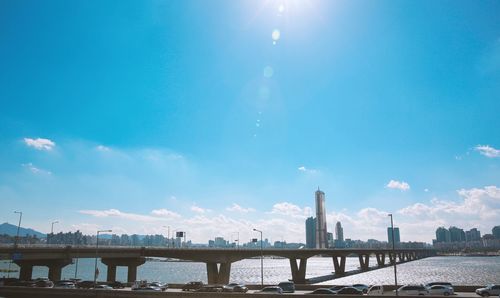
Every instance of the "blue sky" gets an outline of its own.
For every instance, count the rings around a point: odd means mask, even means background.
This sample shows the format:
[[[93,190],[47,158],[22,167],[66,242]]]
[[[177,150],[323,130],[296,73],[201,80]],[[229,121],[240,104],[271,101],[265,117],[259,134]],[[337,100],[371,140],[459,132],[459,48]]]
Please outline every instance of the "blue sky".
[[[198,242],[237,232],[250,239],[252,227],[264,229],[271,240],[304,241],[304,220],[314,206],[314,191],[319,187],[326,192],[329,230],[338,219],[344,222],[346,237],[384,240],[388,212],[394,213],[403,240],[431,241],[438,225],[457,225],[467,229],[478,226],[484,234],[500,221],[500,150],[500,30],[498,1],[263,1],[1,1],[0,6],[0,113],[0,221],[17,222],[16,210],[24,211],[23,225],[47,232],[53,220],[61,221],[56,227],[64,231],[80,229],[89,234],[100,228],[111,228],[118,233],[165,233],[165,226],[186,231]]]

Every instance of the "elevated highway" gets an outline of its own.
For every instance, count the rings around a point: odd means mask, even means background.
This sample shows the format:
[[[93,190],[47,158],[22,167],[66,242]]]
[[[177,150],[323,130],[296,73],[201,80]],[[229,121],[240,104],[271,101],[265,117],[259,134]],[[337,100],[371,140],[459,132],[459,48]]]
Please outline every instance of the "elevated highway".
[[[306,283],[306,268],[308,259],[315,256],[331,257],[333,261],[333,269],[336,276],[340,277],[346,275],[345,266],[347,256],[358,256],[361,272],[370,270],[369,260],[372,255],[376,257],[377,267],[381,268],[391,264],[411,261],[435,255],[435,251],[428,249],[290,249],[222,249],[200,248],[168,248],[146,247],[113,247],[105,246],[97,248],[89,246],[0,246],[0,259],[11,260],[20,266],[20,279],[27,280],[31,279],[33,266],[47,266],[49,270],[49,279],[54,280],[59,280],[61,276],[61,271],[64,266],[71,264],[74,258],[99,258],[107,267],[107,281],[116,281],[116,266],[126,266],[128,270],[128,282],[133,282],[136,278],[138,266],[144,264],[146,257],[156,257],[171,258],[196,262],[206,263],[208,284],[224,284],[229,282],[231,267],[232,263],[245,259],[263,256],[271,256],[289,258],[292,279],[295,283],[300,284]]]

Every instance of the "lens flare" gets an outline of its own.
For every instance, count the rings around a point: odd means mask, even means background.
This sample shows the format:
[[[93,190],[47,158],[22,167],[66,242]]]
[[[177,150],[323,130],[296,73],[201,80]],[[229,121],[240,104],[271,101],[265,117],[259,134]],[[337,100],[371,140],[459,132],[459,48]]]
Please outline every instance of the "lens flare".
[[[280,30],[276,29],[274,31],[273,29],[272,36],[271,34],[273,41],[277,42],[275,41],[278,41],[280,38],[280,34],[281,36]]]

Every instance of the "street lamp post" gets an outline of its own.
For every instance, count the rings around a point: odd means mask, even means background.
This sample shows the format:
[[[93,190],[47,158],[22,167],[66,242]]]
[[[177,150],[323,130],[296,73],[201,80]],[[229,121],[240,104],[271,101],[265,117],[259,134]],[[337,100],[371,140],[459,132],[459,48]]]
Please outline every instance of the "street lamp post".
[[[392,214],[388,214],[389,217],[390,215],[391,221],[391,227],[392,245],[393,259],[394,271],[394,275],[395,285],[396,291],[395,289],[396,295],[397,296],[398,296],[398,292],[397,273],[396,264],[395,245],[395,240],[394,229],[393,220],[393,216]]]
[[[170,248],[170,226],[164,226],[162,227],[167,228],[167,247]]]
[[[51,239],[53,236],[53,232],[54,224],[59,223],[59,221],[53,221],[51,224]],[[49,241],[47,241],[48,243],[46,244],[49,244]]]
[[[264,282],[263,284],[263,242],[262,231],[258,230],[254,228],[253,231],[259,232],[260,234],[260,243],[261,249],[260,247],[261,253],[261,285],[263,286]]]
[[[105,232],[112,232],[112,230],[98,230],[97,232],[96,241],[96,245],[95,260],[94,277],[94,288],[95,290],[97,279],[97,266],[98,250],[99,238],[99,234]]]
[[[21,222],[22,220],[22,214],[24,214],[20,211],[14,211],[14,213],[19,214],[19,220],[17,230],[16,237],[14,241],[14,254],[16,249],[17,248],[19,236]],[[11,267],[12,263],[12,258],[11,261],[9,263],[7,275],[8,279],[10,276]]]

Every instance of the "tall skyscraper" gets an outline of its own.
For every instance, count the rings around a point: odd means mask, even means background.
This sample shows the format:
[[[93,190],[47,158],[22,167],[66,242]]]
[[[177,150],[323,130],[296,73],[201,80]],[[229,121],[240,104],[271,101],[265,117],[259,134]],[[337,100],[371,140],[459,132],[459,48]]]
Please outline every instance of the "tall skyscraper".
[[[492,233],[495,238],[496,239],[500,239],[500,226],[496,226],[492,228]]]
[[[344,241],[343,229],[339,220],[336,224],[335,229],[336,240],[340,241]]]
[[[319,190],[319,189],[315,192],[316,210],[316,248],[328,248],[327,229],[326,219],[325,202],[325,193]]]
[[[399,229],[398,227],[394,227],[394,242],[397,246],[398,243],[400,243],[400,236]],[[389,227],[387,229],[388,239],[388,241],[391,245],[393,240],[392,233],[392,229],[393,228]]]
[[[306,234],[306,248],[315,248],[316,246],[316,219],[313,217],[308,217],[305,222]]]
[[[448,229],[450,233],[451,241],[452,242],[462,242],[466,240],[464,230],[453,226]]]
[[[444,243],[451,242],[451,236],[449,230],[443,227],[439,227],[436,231],[436,242],[440,243]]]

